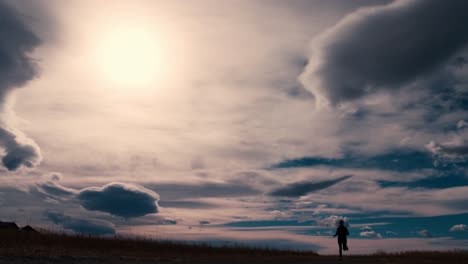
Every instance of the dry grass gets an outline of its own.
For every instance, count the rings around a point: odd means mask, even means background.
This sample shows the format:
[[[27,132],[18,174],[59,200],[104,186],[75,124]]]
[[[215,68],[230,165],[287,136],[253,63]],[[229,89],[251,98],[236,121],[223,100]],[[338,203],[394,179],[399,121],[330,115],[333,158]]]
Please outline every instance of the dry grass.
[[[373,254],[365,255],[357,255],[345,256],[344,259],[346,263],[356,263],[365,264],[369,263],[390,264],[460,264],[468,264],[468,251],[454,250],[456,251],[407,251],[395,253],[378,252]],[[328,256],[329,260],[337,257]]]
[[[205,244],[154,240],[154,239],[122,237],[122,236],[103,237],[86,235],[76,235],[61,233],[45,232],[39,233],[5,232],[0,232],[0,256],[17,257],[50,257],[73,256],[102,257],[119,257],[145,259],[207,259],[258,258],[304,258],[318,256],[317,253],[310,251],[306,252],[302,251],[282,250],[263,248],[256,248],[239,245],[219,246],[212,246]]]
[[[156,263],[259,263],[279,264],[294,263],[337,263],[337,256],[320,256],[316,253],[311,251],[298,251],[248,247],[240,245],[217,246],[169,241],[162,241],[140,237],[134,238],[118,236],[108,237],[103,237],[83,235],[75,235],[42,231],[42,233],[0,232],[0,264],[7,263],[112,263],[151,263],[156,260]],[[430,264],[441,263],[445,264],[460,263],[468,263],[468,251],[450,251],[446,252],[428,251],[409,251],[398,253],[377,253],[369,255],[355,256],[345,256],[343,263],[361,263]],[[75,262],[69,258],[80,260]],[[83,258],[87,260],[82,262]]]
[[[468,263],[468,251],[455,250],[453,251],[408,251],[396,253],[390,253],[380,252],[367,256],[378,259],[383,260],[383,263],[410,263],[414,264],[419,263],[444,263],[448,264],[455,263]]]

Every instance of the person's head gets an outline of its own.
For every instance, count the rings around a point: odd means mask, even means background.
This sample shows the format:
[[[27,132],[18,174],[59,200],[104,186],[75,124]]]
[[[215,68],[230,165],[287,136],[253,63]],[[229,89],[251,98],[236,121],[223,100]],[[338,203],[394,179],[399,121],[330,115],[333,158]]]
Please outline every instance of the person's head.
[[[344,220],[340,219],[342,220],[339,220],[339,225],[342,226],[344,225]]]

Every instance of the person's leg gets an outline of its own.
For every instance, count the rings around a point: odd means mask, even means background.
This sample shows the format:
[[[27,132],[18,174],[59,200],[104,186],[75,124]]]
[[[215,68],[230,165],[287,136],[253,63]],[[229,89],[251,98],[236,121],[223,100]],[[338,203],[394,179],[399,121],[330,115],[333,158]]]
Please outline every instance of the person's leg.
[[[339,248],[339,252],[340,260],[342,257],[342,251],[343,245],[341,241],[338,241]]]

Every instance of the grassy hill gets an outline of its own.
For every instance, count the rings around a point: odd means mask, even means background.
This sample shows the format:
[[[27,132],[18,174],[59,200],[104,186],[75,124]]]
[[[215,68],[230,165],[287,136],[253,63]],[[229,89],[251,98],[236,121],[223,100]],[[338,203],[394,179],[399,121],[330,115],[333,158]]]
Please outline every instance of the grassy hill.
[[[13,263],[32,263],[76,263],[87,264],[102,263],[125,264],[148,263],[223,263],[267,263],[271,264],[302,263],[338,263],[337,256],[321,256],[312,251],[298,251],[248,247],[240,245],[215,247],[210,245],[165,241],[141,238],[131,238],[119,236],[107,237],[102,237],[82,235],[75,235],[42,231],[41,233],[4,231],[0,233],[0,264]],[[409,263],[413,264],[420,263],[468,263],[468,252],[456,251],[452,252],[406,252],[395,254],[381,253],[363,256],[350,256],[345,258],[343,262],[350,263]]]
[[[220,246],[212,246],[200,243],[189,243],[169,241],[162,241],[140,237],[134,238],[119,236],[104,237],[85,235],[77,235],[62,233],[56,233],[45,231],[38,233],[32,233],[7,231],[8,232],[0,232],[0,256],[44,257],[77,256],[100,257],[116,257],[150,259],[202,259],[206,258],[219,259],[228,259],[249,257],[280,258],[300,258],[315,257],[319,255],[314,252],[284,250],[248,247],[240,245]]]

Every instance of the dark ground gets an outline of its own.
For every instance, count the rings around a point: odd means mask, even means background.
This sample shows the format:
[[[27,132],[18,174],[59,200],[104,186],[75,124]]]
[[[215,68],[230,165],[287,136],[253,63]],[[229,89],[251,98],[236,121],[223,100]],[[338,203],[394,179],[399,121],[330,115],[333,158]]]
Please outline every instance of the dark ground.
[[[374,263],[417,264],[421,263],[428,264],[468,264],[468,251],[434,252],[406,252],[391,254],[381,253],[364,256],[345,256],[343,261],[339,261],[337,256],[321,256],[312,251],[297,251],[247,247],[240,245],[215,247],[204,244],[192,244],[170,241],[161,241],[143,238],[109,237],[101,237],[80,235],[60,234],[44,231],[40,233],[12,232],[0,232],[0,264],[111,264],[235,264],[239,263],[252,264],[286,264],[290,263],[303,264],[325,264],[340,263],[361,264]]]
[[[264,257],[251,257],[225,258],[213,258],[209,257],[201,258],[157,258],[147,259],[116,257],[72,257],[68,256],[50,257],[39,256],[37,257],[23,257],[19,256],[9,257],[0,257],[0,264],[151,264],[230,264],[238,264],[243,263],[250,264],[285,264],[289,263],[296,264],[326,264],[345,263],[354,264],[381,263],[388,264],[393,263],[397,264],[401,263],[416,264],[422,263],[431,264],[441,263],[446,264],[468,263],[467,254],[457,256],[447,256],[433,257],[430,252],[427,257],[419,256],[402,256],[398,257],[390,256],[354,256],[346,257],[340,262],[336,256],[321,256],[310,258],[274,257],[276,258]]]

